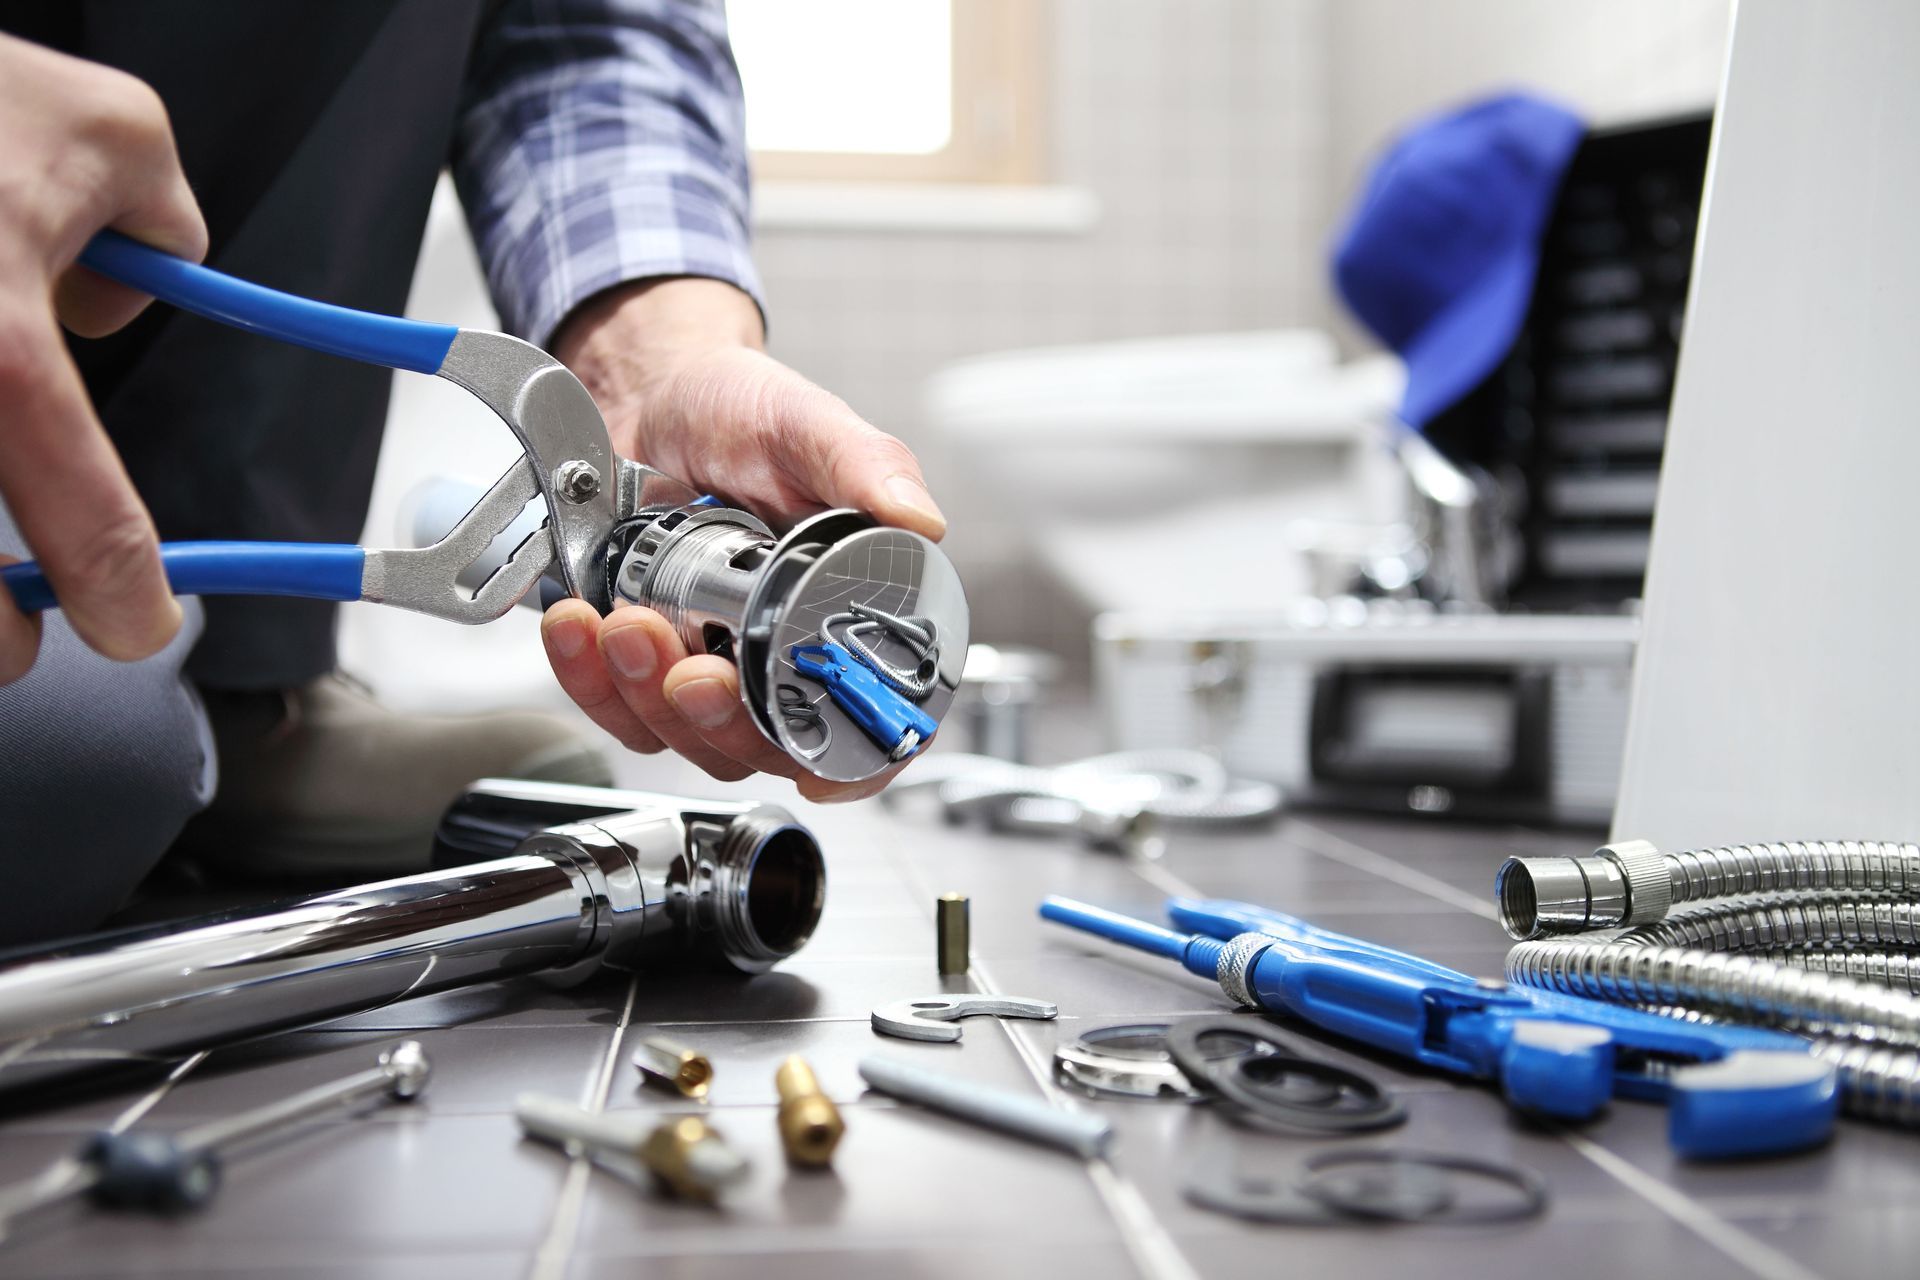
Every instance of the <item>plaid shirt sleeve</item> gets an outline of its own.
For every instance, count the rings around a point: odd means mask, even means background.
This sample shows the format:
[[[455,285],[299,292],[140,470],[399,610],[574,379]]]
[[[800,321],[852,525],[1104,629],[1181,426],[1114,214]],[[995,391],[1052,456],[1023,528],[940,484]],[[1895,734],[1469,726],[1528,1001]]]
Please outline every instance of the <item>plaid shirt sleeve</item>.
[[[570,311],[598,291],[628,281],[661,276],[703,276],[730,282],[761,303],[760,283],[749,256],[747,169],[742,89],[729,46],[722,0],[510,0],[496,7],[476,45],[454,143],[453,172],[495,303],[507,329],[543,346]]]

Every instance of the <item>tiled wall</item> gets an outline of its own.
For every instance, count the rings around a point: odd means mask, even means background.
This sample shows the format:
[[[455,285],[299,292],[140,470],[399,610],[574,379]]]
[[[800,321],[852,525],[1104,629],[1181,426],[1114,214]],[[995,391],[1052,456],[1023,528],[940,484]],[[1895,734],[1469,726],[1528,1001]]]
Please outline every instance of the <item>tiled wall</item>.
[[[1318,306],[1327,131],[1326,2],[1310,0],[1054,0],[1050,39],[1053,180],[1091,190],[1102,210],[1091,232],[1067,235],[763,232],[757,254],[768,285],[774,351],[918,449],[954,524],[951,544],[978,602],[981,635],[1083,649],[1087,619],[1022,560],[1002,560],[1003,538],[968,536],[984,522],[1014,518],[968,487],[973,477],[925,427],[919,399],[927,373],[956,356],[1023,346],[1294,324]]]
[[[1559,93],[1597,115],[1613,117],[1707,104],[1716,88],[1729,5],[1722,0],[1051,0],[1054,180],[1091,189],[1103,208],[1097,227],[1082,236],[1020,236],[766,230],[759,239],[777,353],[917,448],[955,522],[951,545],[980,604],[980,633],[1082,651],[1087,617],[1022,558],[1006,556],[1001,539],[969,537],[981,522],[1016,518],[970,487],[968,467],[928,430],[919,401],[924,376],[954,356],[1040,344],[1330,322],[1351,342],[1325,286],[1325,246],[1338,213],[1379,143],[1411,115],[1491,86],[1528,82]]]

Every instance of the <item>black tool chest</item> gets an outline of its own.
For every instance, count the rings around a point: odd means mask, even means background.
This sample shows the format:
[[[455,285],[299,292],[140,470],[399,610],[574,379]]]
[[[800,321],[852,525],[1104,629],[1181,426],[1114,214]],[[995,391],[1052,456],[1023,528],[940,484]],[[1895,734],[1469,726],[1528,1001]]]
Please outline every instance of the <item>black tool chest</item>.
[[[1641,592],[1705,172],[1711,117],[1700,115],[1654,123],[1593,131],[1575,153],[1545,235],[1533,297],[1525,325],[1507,359],[1478,389],[1429,425],[1427,434],[1451,459],[1482,472],[1517,543],[1507,579],[1512,606],[1538,612],[1613,608]]]

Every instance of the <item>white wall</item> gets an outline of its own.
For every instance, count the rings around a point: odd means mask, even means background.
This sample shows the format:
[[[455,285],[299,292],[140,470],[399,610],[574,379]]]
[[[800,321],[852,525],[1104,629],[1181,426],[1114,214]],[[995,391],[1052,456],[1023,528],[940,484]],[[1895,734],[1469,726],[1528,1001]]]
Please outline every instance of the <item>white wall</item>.
[[[1913,429],[1913,350],[1919,337],[1920,245],[1912,230],[1920,172],[1908,159],[1920,117],[1920,10],[1908,0],[1859,0],[1814,9],[1784,0],[1746,0],[1718,130],[1655,523],[1652,567],[1617,831],[1671,848],[1815,838],[1912,840],[1920,837],[1920,669],[1914,658],[1920,603],[1907,569],[1920,533],[1913,478],[1920,470],[1920,433]]]

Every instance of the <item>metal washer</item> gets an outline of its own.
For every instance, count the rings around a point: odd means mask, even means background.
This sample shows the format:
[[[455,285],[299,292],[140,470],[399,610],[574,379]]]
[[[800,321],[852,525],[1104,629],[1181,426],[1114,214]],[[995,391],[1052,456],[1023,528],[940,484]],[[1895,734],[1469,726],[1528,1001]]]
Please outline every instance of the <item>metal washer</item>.
[[[1054,1049],[1055,1070],[1066,1080],[1090,1093],[1140,1099],[1173,1099],[1196,1102],[1204,1097],[1176,1064],[1166,1046],[1168,1023],[1139,1023],[1093,1028]],[[1114,1043],[1131,1039],[1150,1041],[1147,1045]]]

